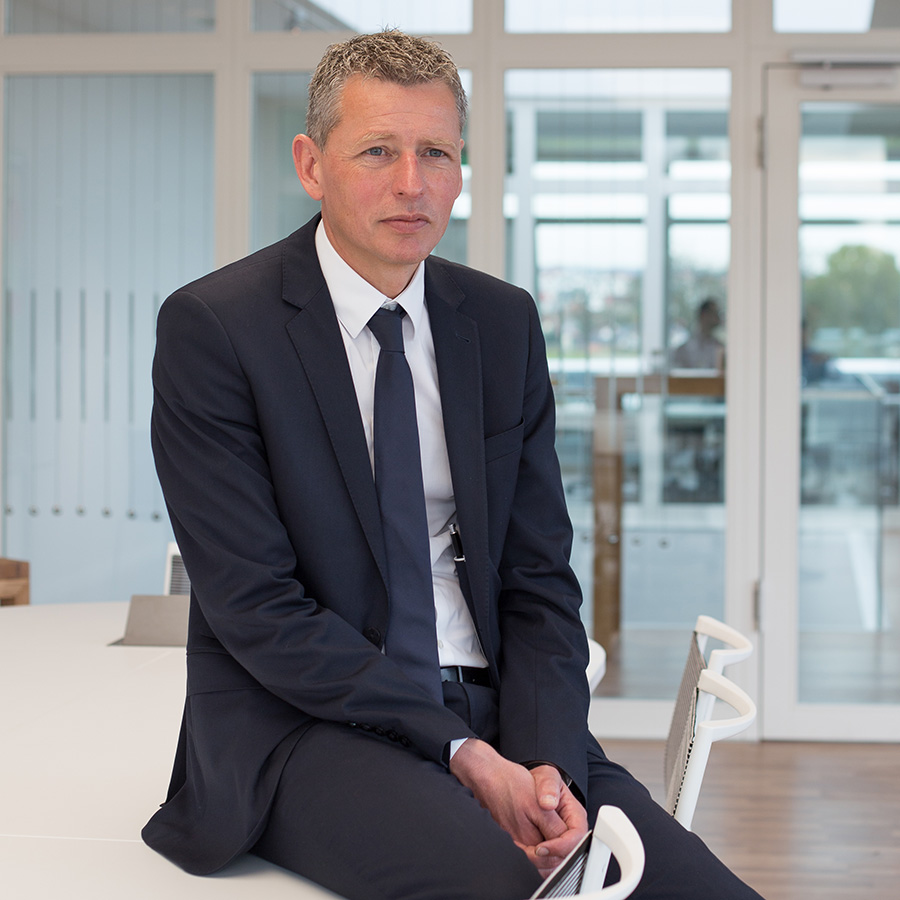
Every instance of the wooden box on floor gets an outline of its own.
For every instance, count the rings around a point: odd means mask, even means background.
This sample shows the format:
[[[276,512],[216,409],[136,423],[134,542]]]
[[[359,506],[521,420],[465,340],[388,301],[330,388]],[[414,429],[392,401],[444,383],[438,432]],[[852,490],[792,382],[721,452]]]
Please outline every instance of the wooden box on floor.
[[[23,605],[29,604],[29,562],[0,558],[0,606]]]

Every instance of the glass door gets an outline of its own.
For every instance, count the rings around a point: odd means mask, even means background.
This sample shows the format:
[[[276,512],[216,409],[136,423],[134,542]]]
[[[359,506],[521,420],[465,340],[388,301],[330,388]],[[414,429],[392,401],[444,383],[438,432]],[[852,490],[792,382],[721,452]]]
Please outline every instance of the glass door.
[[[688,636],[699,612],[724,616],[726,508],[725,504],[727,289],[730,260],[730,73],[724,70],[513,70],[506,73],[508,161],[505,197],[509,278],[537,297],[557,399],[557,446],[576,537],[572,560],[586,595],[583,613],[588,632],[607,649],[607,671],[596,693],[595,708],[602,707],[603,734],[664,735],[671,716],[671,695],[683,668]]]
[[[803,739],[900,740],[900,493],[897,486],[900,443],[900,89],[879,84],[849,88],[830,80],[827,89],[806,87],[827,71],[774,67],[767,75],[765,328],[766,336],[764,439],[763,732],[765,737]],[[872,71],[849,69],[857,83]]]

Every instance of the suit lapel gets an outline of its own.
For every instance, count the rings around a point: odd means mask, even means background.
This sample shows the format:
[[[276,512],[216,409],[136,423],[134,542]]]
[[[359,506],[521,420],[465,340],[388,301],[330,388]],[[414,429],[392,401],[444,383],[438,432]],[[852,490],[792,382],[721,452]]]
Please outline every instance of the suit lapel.
[[[466,566],[472,596],[468,599],[480,635],[489,635],[489,598],[488,519],[484,453],[483,401],[481,357],[477,323],[458,309],[465,295],[438,262],[430,258],[426,263],[425,292],[434,343],[446,440],[459,526],[467,553]],[[355,391],[336,314],[315,253],[314,237],[318,216],[286,242],[283,256],[284,300],[300,310],[286,326],[312,390],[353,503],[376,562],[387,584],[383,536],[371,467]]]
[[[318,216],[285,244],[283,263],[284,282],[283,299],[301,310],[285,326],[294,345],[323,419],[349,493],[377,564],[387,584],[383,535],[369,456],[352,378],[332,301],[320,269],[314,246],[314,234],[318,220]]]
[[[425,293],[434,343],[445,433],[459,526],[466,555],[466,568],[472,596],[469,600],[480,635],[488,634],[489,613],[488,520],[484,450],[482,370],[478,328],[476,322],[458,310],[465,295],[436,260],[430,259],[426,263]]]

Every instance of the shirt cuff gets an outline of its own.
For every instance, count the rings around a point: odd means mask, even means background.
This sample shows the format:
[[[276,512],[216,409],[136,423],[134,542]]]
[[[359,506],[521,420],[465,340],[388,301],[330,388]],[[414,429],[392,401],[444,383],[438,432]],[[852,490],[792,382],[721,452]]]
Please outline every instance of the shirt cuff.
[[[448,763],[463,744],[469,738],[463,738],[449,741],[449,748]]]

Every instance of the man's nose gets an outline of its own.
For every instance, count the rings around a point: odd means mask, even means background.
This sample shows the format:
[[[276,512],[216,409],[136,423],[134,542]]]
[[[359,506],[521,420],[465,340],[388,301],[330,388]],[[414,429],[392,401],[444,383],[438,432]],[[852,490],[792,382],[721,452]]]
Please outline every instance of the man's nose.
[[[421,170],[421,164],[417,154],[403,154],[399,159],[395,171],[395,179],[394,186],[396,193],[408,196],[417,196],[423,193],[425,185]]]

